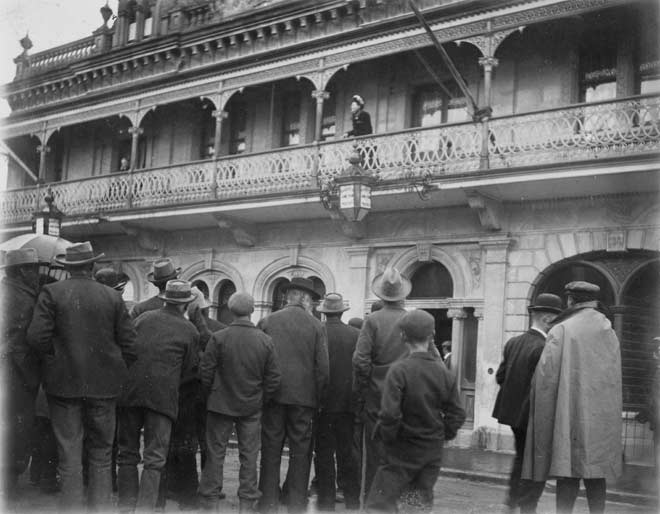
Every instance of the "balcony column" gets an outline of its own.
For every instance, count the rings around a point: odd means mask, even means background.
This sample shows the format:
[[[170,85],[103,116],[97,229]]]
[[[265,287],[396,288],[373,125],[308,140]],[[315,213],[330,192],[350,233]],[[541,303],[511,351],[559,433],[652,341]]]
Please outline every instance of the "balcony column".
[[[50,151],[50,147],[47,145],[39,145],[37,148],[37,152],[39,152],[40,156],[39,164],[38,177],[40,183],[44,182],[46,177],[46,161],[47,155]]]
[[[228,112],[223,110],[213,110],[212,115],[216,120],[215,124],[214,147],[214,160],[216,160],[220,157],[222,129],[222,121],[228,117]]]
[[[330,93],[326,91],[322,90],[315,90],[311,92],[311,96],[316,99],[316,113],[315,126],[314,141],[318,143],[321,141],[322,132],[323,110],[323,105],[325,100],[329,99]]]
[[[142,40],[144,35],[145,13],[146,8],[142,2],[138,2],[135,8],[136,30],[136,40],[138,41]]]
[[[143,133],[143,129],[139,127],[130,127],[128,130],[132,137],[131,144],[130,170],[131,172],[135,169],[137,162],[139,136]]]
[[[485,106],[482,110],[488,113],[492,112],[491,103],[492,105],[492,76],[493,70],[499,63],[498,59],[492,56],[485,56],[478,59],[479,65],[483,67],[484,73],[484,102]],[[489,169],[489,145],[490,141],[489,122],[490,115],[488,114],[483,116],[481,120],[482,130],[482,145],[480,159],[480,169]]]

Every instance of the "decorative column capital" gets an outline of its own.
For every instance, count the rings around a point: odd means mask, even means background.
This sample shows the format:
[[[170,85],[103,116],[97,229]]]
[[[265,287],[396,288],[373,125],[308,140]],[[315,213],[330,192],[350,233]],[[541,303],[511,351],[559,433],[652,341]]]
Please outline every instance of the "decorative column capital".
[[[216,122],[219,122],[227,118],[228,118],[228,112],[223,110],[213,110],[211,114],[216,120]]]
[[[467,314],[463,308],[451,308],[447,310],[447,316],[448,318],[457,319],[463,319],[467,318]]]
[[[499,63],[498,59],[492,56],[487,56],[483,57],[480,57],[478,60],[479,65],[483,67],[486,70],[491,70],[495,67],[497,67]]]
[[[143,128],[133,126],[128,128],[128,133],[132,135],[133,137],[137,137],[142,134],[143,134],[144,130]]]
[[[36,149],[38,153],[47,153],[51,151],[51,150],[50,146],[46,145],[38,145]]]
[[[316,99],[317,103],[321,104],[322,103],[326,100],[330,98],[330,93],[326,91],[322,90],[316,90],[312,91],[311,96]]]

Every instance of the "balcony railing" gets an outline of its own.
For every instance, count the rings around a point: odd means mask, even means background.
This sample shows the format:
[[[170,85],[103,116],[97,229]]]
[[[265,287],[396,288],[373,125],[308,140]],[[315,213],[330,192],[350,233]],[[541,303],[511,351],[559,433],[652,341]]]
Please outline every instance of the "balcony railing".
[[[320,180],[336,176],[346,168],[349,155],[356,149],[363,159],[364,167],[387,181],[429,174],[435,178],[467,172],[488,173],[489,169],[544,164],[566,163],[660,151],[660,96],[647,96],[495,118],[489,122],[488,151],[489,168],[482,166],[482,126],[477,123],[466,123],[408,130],[311,145],[282,148],[260,153],[228,156],[217,160],[202,161],[141,171],[119,173],[79,180],[51,184],[56,204],[69,217],[141,208],[154,208],[315,190]],[[0,222],[7,224],[29,221],[37,208],[43,208],[44,185],[39,191],[36,187],[0,192]]]
[[[61,66],[70,62],[77,61],[87,57],[93,53],[95,45],[95,40],[94,35],[44,51],[29,56],[29,65],[25,70],[25,74],[30,74],[39,73],[52,68]]]

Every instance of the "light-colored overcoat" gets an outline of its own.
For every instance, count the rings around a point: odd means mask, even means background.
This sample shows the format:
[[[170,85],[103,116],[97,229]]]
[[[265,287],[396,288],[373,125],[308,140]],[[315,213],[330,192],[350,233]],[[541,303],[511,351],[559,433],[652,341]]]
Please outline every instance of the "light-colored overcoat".
[[[597,301],[577,304],[563,313],[550,331],[533,379],[522,478],[543,481],[550,477],[570,477],[615,479],[621,473],[622,459],[622,388],[620,344],[608,318],[597,309]]]

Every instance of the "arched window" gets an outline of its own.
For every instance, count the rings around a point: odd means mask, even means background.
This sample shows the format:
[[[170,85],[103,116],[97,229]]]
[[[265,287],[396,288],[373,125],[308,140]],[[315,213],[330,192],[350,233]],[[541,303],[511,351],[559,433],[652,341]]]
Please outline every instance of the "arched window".
[[[194,280],[191,285],[192,287],[196,287],[201,291],[205,298],[209,299],[209,290],[208,286],[205,281],[201,280]]]
[[[225,280],[220,287],[218,295],[218,299],[217,320],[224,324],[228,325],[233,321],[235,317],[228,307],[228,301],[232,294],[236,293],[236,286],[231,280]]]
[[[453,296],[453,281],[449,272],[445,266],[437,262],[433,262],[424,264],[415,271],[411,279],[412,285],[412,289],[409,298],[444,298]]]
[[[286,300],[284,288],[290,281],[285,278],[277,279],[273,292],[272,301],[272,307],[271,312],[275,312],[281,309],[285,306]]]

